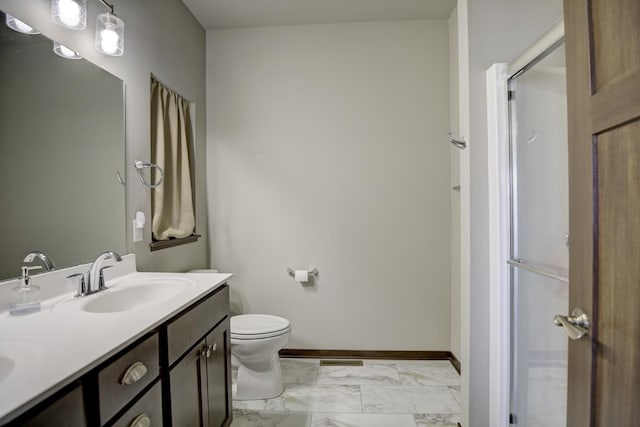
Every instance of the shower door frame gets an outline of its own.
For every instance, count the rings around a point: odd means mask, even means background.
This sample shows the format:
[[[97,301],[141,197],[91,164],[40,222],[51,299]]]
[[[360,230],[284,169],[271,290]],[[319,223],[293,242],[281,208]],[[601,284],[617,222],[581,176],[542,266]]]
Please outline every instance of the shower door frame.
[[[489,219],[490,253],[490,331],[489,404],[490,426],[505,427],[510,426],[511,388],[516,385],[517,377],[511,371],[512,317],[511,308],[512,294],[511,290],[512,270],[507,261],[510,260],[513,242],[511,221],[513,205],[511,187],[514,178],[511,159],[511,133],[509,113],[509,80],[532,66],[564,41],[564,26],[562,16],[552,27],[510,64],[501,63],[492,65],[486,72],[487,92]]]

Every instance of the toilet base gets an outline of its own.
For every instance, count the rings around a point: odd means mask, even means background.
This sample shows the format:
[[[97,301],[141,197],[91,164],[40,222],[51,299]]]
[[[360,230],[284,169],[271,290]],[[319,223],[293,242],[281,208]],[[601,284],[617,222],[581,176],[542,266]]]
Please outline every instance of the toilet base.
[[[238,400],[259,400],[273,398],[279,396],[284,390],[284,386],[279,358],[278,354],[276,353],[256,363],[238,363],[238,372],[236,384],[234,391],[233,399]]]

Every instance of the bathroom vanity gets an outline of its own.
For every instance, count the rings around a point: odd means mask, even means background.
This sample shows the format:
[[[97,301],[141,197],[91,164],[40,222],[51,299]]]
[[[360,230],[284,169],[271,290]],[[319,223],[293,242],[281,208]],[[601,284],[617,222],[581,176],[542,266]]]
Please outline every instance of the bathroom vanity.
[[[33,315],[19,316],[0,315],[0,358],[7,343],[23,343],[13,348],[31,363],[26,368],[16,365],[15,371],[0,377],[0,426],[126,426],[137,427],[160,426],[229,426],[232,420],[229,318],[229,301],[228,274],[131,273],[108,282],[109,290],[83,298],[75,298],[68,293],[43,302],[42,311]],[[150,296],[139,304],[136,295]],[[8,357],[18,360],[20,354],[15,353]],[[22,335],[15,331],[22,327]]]

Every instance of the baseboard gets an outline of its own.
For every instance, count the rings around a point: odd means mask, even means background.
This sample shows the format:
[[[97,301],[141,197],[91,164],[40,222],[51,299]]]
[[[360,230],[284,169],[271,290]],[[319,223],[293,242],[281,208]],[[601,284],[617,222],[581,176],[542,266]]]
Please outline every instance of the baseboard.
[[[333,350],[311,349],[282,349],[279,353],[280,357],[324,359],[364,359],[409,360],[449,360],[457,371],[460,372],[460,363],[450,351],[399,351],[377,350]]]
[[[455,368],[459,375],[461,375],[461,365],[459,360],[451,353],[450,352],[450,357],[449,359],[453,366]]]

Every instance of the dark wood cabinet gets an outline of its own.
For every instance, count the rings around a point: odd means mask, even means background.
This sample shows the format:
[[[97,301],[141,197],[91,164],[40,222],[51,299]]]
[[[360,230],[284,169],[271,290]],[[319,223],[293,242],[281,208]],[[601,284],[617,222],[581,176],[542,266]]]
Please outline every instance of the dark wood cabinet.
[[[198,340],[169,371],[171,415],[170,420],[172,426],[188,426],[221,427],[230,425],[232,419],[230,386],[231,382],[230,351],[229,317],[225,316],[221,320],[216,317],[217,325],[206,334],[203,339]],[[192,331],[189,326],[192,319],[177,319],[175,327],[169,326],[169,342],[172,343],[172,333],[183,338],[182,328],[187,328]],[[202,308],[220,304],[219,301],[204,301],[201,306],[186,314],[187,318],[194,316],[198,311],[202,314],[208,312]],[[228,312],[228,294],[226,298]]]
[[[50,426],[61,427],[86,427],[88,424],[85,415],[85,408],[83,403],[82,386],[78,385],[71,390],[63,393],[62,396],[57,396],[53,401],[49,401],[44,408],[39,408],[34,410],[35,414],[14,423],[13,426],[36,427],[46,427]]]
[[[228,427],[232,421],[230,325],[229,314],[229,285],[223,284],[160,325],[143,333],[138,339],[114,355],[107,357],[79,379],[70,384],[60,384],[60,391],[43,401],[38,403],[8,423],[0,422],[0,426],[57,427],[136,427],[140,426],[191,427]]]
[[[145,426],[156,427],[161,427],[163,424],[163,409],[161,391],[161,385],[158,381],[150,390],[137,400],[135,404],[115,421],[111,426],[114,427],[141,427]]]
[[[226,386],[231,384],[231,370],[230,361],[231,357],[230,338],[230,322],[228,316],[220,325],[207,335],[205,342],[206,347],[213,350],[210,356],[206,358],[207,385],[208,397],[208,426],[213,427],[225,426],[230,424],[232,416],[232,403],[231,388]]]
[[[159,343],[158,332],[154,334],[115,359],[98,372],[98,384],[99,402],[100,424],[104,425],[119,411],[159,377]]]

